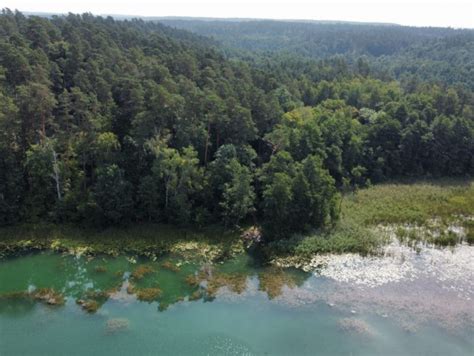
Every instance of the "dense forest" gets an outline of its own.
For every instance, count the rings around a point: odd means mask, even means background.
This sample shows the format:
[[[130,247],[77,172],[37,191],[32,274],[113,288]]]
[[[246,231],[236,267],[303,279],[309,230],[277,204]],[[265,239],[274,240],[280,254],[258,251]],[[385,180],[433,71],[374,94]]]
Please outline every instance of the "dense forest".
[[[262,225],[268,240],[330,225],[339,218],[341,191],[395,178],[421,176],[465,176],[474,174],[474,32],[466,30],[408,28],[396,26],[243,22],[201,25],[222,34],[222,38],[208,39],[209,29],[198,34],[139,19],[120,21],[88,14],[44,17],[28,16],[5,9],[0,16],[0,225],[42,220],[103,226],[147,221],[186,225],[220,223],[230,228],[249,220]],[[291,28],[291,33],[280,33],[278,28]],[[235,54],[229,54],[229,46],[235,47]],[[216,42],[224,39],[225,47]],[[276,40],[270,33],[280,34]]]
[[[441,84],[463,83],[474,90],[474,30],[462,29],[409,27],[390,24],[338,23],[309,21],[303,22],[276,21],[268,20],[240,21],[208,20],[160,18],[160,22],[173,27],[189,30],[202,35],[211,37],[223,44],[230,54],[249,57],[249,51],[257,53],[257,59],[263,55],[274,57],[276,53],[281,53],[319,59],[341,56],[347,63],[355,62],[360,58],[370,62],[372,76],[384,78],[392,77],[406,81],[414,80],[435,81]]]

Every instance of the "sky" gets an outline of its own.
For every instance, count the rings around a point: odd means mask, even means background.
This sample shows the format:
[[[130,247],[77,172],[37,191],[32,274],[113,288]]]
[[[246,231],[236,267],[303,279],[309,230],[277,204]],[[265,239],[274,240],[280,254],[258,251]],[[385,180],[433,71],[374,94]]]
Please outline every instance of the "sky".
[[[195,0],[62,0],[0,0],[0,8],[6,7],[30,12],[77,13],[90,12],[96,15],[112,14],[117,15],[160,16],[181,16],[231,18],[299,19],[395,23],[403,25],[420,26],[432,26],[462,28],[474,28],[474,0],[400,0],[396,1],[390,0],[292,0],[209,0],[205,1]]]

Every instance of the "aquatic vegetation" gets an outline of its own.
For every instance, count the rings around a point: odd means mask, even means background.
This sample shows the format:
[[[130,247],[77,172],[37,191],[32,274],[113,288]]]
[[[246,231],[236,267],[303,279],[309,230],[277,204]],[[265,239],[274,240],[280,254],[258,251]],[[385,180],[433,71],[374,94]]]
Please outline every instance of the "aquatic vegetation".
[[[175,272],[179,272],[180,270],[180,268],[171,262],[169,261],[164,261],[161,265],[162,268]]]
[[[115,288],[110,289],[112,290],[105,290],[107,291],[99,290],[95,290],[89,289],[85,292],[84,297],[90,299],[107,299],[111,292],[115,291]]]
[[[39,288],[41,289],[37,289],[31,293],[31,297],[35,300],[43,302],[49,305],[62,305],[66,302],[65,301],[64,295],[51,288]]]
[[[458,243],[460,242],[461,238],[455,233],[451,231],[449,231],[445,233],[444,232],[442,233],[437,237],[430,239],[430,241],[438,245],[443,246],[454,246]]]
[[[193,301],[201,299],[204,295],[202,290],[200,289],[195,291],[189,296],[189,301]]]
[[[206,292],[209,297],[215,297],[219,288],[226,287],[233,292],[240,294],[245,290],[246,286],[246,282],[247,278],[245,274],[239,273],[228,274],[224,273],[214,273],[212,277],[207,280]]]
[[[128,329],[130,324],[129,320],[124,318],[113,318],[115,319],[111,319],[107,320],[106,325],[106,333],[111,334],[111,333],[115,333],[120,331],[124,331]]]
[[[29,293],[29,297],[33,299],[34,300],[42,302],[49,305],[63,305],[65,301],[64,296],[60,293],[52,288],[41,288],[33,291],[34,292]]]
[[[155,270],[152,266],[148,265],[139,265],[139,266],[135,268],[131,274],[131,278],[136,280],[140,280],[144,278],[145,276],[154,272]]]
[[[374,332],[368,324],[364,321],[359,319],[353,318],[346,318],[339,320],[337,323],[338,327],[340,330],[345,332],[358,334],[368,336],[373,336]]]
[[[244,273],[226,273],[220,272],[209,266],[203,266],[199,272],[195,274],[189,275],[185,278],[185,282],[190,286],[195,287],[203,287],[207,296],[211,298],[215,297],[219,289],[226,286],[231,291],[240,294],[245,290],[247,277]]]
[[[76,304],[81,305],[82,309],[90,313],[95,313],[105,301],[107,301],[112,294],[116,292],[116,288],[112,288],[108,290],[97,290],[89,289],[84,293],[82,297],[76,300]]]
[[[465,236],[466,234],[465,239],[468,244],[473,245],[474,243],[474,220],[469,220],[465,222],[464,226],[466,231]]]
[[[128,285],[126,287],[126,292],[129,294],[134,294],[135,292],[135,287],[132,283],[128,283]]]
[[[162,293],[161,289],[154,287],[156,288],[133,288],[133,291],[135,295],[136,295],[138,300],[143,301],[151,302],[156,300]]]
[[[269,298],[272,299],[280,295],[284,286],[290,287],[291,288],[296,286],[296,283],[289,273],[286,273],[283,269],[274,267],[276,268],[271,268],[263,272],[259,273],[259,290],[266,292]]]
[[[30,297],[30,295],[28,292],[22,291],[15,291],[13,292],[9,292],[0,294],[0,301],[3,300],[10,300],[25,299]]]
[[[17,291],[0,294],[0,300],[9,300],[24,299],[36,301],[41,302],[48,305],[57,306],[64,305],[65,301],[64,295],[51,288],[40,288],[35,290],[31,292],[25,291]]]
[[[186,276],[185,281],[189,286],[195,287],[199,286],[199,284],[201,280],[198,275],[193,274],[189,274],[191,275]]]
[[[96,300],[90,299],[87,300],[79,299],[76,302],[77,304],[81,306],[83,310],[87,311],[89,313],[94,313],[100,308],[100,304]]]
[[[107,272],[107,268],[105,266],[101,265],[100,266],[96,266],[94,269],[95,272],[99,273],[103,273]]]
[[[195,241],[181,241],[172,246],[171,251],[172,253],[180,255],[187,260],[195,260],[196,258],[211,261],[217,259],[221,253],[221,248],[215,245],[211,245],[205,242]]]
[[[169,308],[170,304],[165,302],[160,302],[158,308],[159,311],[161,312],[167,310]]]

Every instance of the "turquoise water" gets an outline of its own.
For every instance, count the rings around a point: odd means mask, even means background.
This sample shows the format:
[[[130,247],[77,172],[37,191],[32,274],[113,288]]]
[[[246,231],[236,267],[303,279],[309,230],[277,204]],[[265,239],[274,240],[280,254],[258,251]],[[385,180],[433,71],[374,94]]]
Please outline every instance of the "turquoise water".
[[[365,294],[325,278],[295,270],[279,270],[259,267],[247,256],[215,266],[185,263],[177,258],[170,257],[156,261],[139,260],[135,263],[124,257],[115,258],[105,257],[90,259],[47,253],[41,253],[0,261],[0,350],[2,355],[116,355],[120,354],[211,355],[463,355],[472,355],[474,350],[472,314],[457,324],[451,321],[465,318],[472,304],[467,304],[467,311],[449,316],[449,326],[441,320],[433,320],[417,314],[420,305],[411,310],[409,305],[398,306],[391,302],[386,305],[372,292]],[[64,297],[64,305],[50,305],[47,300],[35,298],[35,293],[45,288]],[[85,311],[77,300],[96,300],[98,308],[93,312]],[[158,294],[141,301],[136,298],[138,294],[152,289]],[[380,292],[394,295],[399,287]],[[420,302],[431,294],[419,294]],[[356,296],[357,302],[351,299],[351,295]]]

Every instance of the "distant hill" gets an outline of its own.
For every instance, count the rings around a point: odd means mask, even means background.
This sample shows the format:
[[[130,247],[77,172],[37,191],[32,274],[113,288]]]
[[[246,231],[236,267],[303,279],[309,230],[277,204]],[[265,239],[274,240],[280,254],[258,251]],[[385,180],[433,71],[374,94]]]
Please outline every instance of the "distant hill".
[[[271,55],[275,53],[284,53],[288,55],[296,55],[314,59],[324,59],[336,56],[342,56],[349,62],[353,62],[362,56],[369,60],[373,69],[398,78],[408,75],[414,75],[423,80],[447,83],[463,83],[474,89],[474,30],[430,27],[413,27],[385,24],[314,21],[238,20],[175,18],[161,18],[159,22],[171,27],[187,30],[205,36],[210,37],[223,44],[233,54],[247,56],[249,52],[259,55]]]

